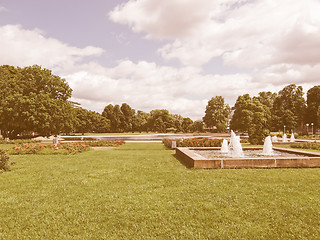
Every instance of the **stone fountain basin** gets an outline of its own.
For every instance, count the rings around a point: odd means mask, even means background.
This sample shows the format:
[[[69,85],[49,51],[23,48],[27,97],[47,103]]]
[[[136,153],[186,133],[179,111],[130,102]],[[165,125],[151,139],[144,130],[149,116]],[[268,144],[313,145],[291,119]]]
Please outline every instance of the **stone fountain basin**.
[[[225,157],[213,157],[207,158],[195,152],[198,151],[206,151],[210,150],[217,151],[221,148],[213,147],[190,147],[188,148],[176,148],[176,154],[179,159],[187,166],[192,168],[209,169],[219,169],[226,168],[224,169],[245,168],[309,168],[320,167],[320,153],[310,152],[303,151],[276,147],[273,147],[273,150],[285,153],[289,153],[290,156],[276,156],[244,157],[239,158]],[[244,153],[248,150],[259,150],[262,152],[263,148],[261,147],[243,147]],[[296,156],[293,156],[290,154],[294,154]]]

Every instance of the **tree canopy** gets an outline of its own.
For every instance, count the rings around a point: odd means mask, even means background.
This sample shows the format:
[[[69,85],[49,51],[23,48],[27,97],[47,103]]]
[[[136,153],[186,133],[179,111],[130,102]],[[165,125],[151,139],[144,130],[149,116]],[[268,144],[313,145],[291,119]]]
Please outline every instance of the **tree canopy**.
[[[314,129],[317,129],[320,125],[320,85],[316,86],[315,86],[308,90],[307,95],[307,101],[306,118],[306,122],[310,124],[313,123],[314,125]]]
[[[306,102],[303,96],[304,95],[303,90],[301,86],[297,86],[294,84],[290,84],[282,89],[278,94],[274,101],[272,112],[272,126],[273,130],[281,130],[285,126],[290,131],[297,127],[302,125],[305,114]]]
[[[58,133],[72,128],[73,120],[73,113],[71,103],[67,101],[71,96],[72,90],[64,79],[52,74],[50,70],[42,68],[36,65],[29,67],[22,68],[5,65],[0,66],[0,127],[4,136],[13,137],[25,131],[36,132],[42,135],[46,136]]]
[[[226,104],[224,102],[224,98],[221,96],[217,96],[212,98],[212,99],[208,101],[208,105],[206,107],[205,115],[203,118],[204,123],[210,128],[216,127],[218,132],[222,132],[226,131],[229,121],[228,116],[231,112],[231,108]]]

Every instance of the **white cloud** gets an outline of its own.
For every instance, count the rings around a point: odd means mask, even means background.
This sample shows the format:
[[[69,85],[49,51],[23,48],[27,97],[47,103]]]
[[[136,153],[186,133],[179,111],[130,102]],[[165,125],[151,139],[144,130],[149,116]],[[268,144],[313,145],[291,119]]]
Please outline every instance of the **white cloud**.
[[[167,44],[157,50],[165,59],[177,59],[182,63],[182,67],[160,66],[154,62],[121,60],[113,67],[107,68],[95,62],[84,63],[87,57],[100,55],[105,51],[95,47],[78,48],[48,37],[38,29],[27,30],[18,25],[8,25],[0,27],[0,64],[6,64],[23,66],[37,64],[52,69],[67,80],[73,90],[73,99],[81,103],[83,107],[101,112],[108,103],[119,104],[126,102],[135,109],[147,111],[164,108],[172,112],[197,119],[201,119],[208,101],[211,97],[222,95],[231,106],[238,96],[247,93],[255,95],[260,91],[278,91],[287,84],[294,83],[298,85],[311,86],[318,83],[320,72],[320,56],[317,51],[320,47],[320,3],[315,0],[296,1],[288,0],[197,0],[131,0],[113,9],[109,16],[115,22],[128,25],[136,32],[143,32],[150,41],[157,39],[167,39]],[[214,57],[222,59],[224,64],[248,69],[247,74],[204,74],[200,68]]]
[[[8,10],[8,9],[0,5],[0,13],[3,12],[7,12]]]
[[[132,0],[124,4],[117,6],[109,15],[111,20],[119,23],[126,24],[132,27],[133,31],[138,32],[146,32],[148,38],[157,38],[180,37],[190,34],[197,26],[208,18],[207,7],[211,8],[213,5],[211,0],[200,0],[196,1],[190,0],[164,0],[160,1],[156,0],[140,0],[134,1]]]
[[[235,94],[242,94],[248,92],[247,88],[249,84],[255,89],[258,84],[251,82],[251,76],[242,74],[228,75],[224,76],[220,75],[201,75],[196,68],[176,68],[164,66],[158,66],[157,64],[143,61],[135,63],[128,60],[122,60],[113,68],[104,68],[94,63],[81,66],[81,70],[77,70],[64,76],[67,80],[73,90],[73,97],[76,99],[82,99],[86,105],[88,102],[97,103],[95,110],[101,112],[108,103],[119,104],[126,102],[135,109],[147,111],[164,108],[171,112],[191,117],[194,119],[200,119],[204,114],[205,106],[210,98],[217,95],[222,95],[233,104]],[[249,93],[254,93],[254,91],[249,91]]]
[[[223,57],[225,64],[241,67],[262,67],[272,64],[286,63],[313,64],[320,60],[320,55],[313,49],[319,49],[320,45],[320,2],[316,0],[297,1],[287,0],[259,0],[255,1],[223,0],[203,0],[199,1],[187,0],[166,0],[162,1],[152,0],[133,0],[119,6],[110,13],[110,19],[116,22],[129,25],[135,32],[145,32],[147,38],[168,38],[174,41],[162,47],[159,51],[165,59],[177,59],[186,66],[201,66],[215,57]]]
[[[28,30],[24,29],[19,25],[6,25],[0,27],[0,65],[5,64],[19,66],[25,66],[37,64],[44,66],[44,67],[57,69],[66,68],[73,65],[84,58],[90,56],[98,56],[100,55],[105,51],[100,48],[89,46],[81,49],[81,48],[74,47],[55,39],[45,37],[43,33],[38,29]]]

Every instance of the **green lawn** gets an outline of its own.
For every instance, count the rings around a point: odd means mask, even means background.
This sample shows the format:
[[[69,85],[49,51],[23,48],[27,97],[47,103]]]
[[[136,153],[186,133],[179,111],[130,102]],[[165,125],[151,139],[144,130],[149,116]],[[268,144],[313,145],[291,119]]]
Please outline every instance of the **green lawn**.
[[[12,156],[11,160],[17,163],[11,167],[13,171],[0,174],[0,239],[320,239],[320,169],[273,169],[203,170],[187,169],[174,156],[174,151],[165,149],[161,143],[127,143],[118,149],[107,151],[91,151],[76,155],[63,156],[37,155]]]

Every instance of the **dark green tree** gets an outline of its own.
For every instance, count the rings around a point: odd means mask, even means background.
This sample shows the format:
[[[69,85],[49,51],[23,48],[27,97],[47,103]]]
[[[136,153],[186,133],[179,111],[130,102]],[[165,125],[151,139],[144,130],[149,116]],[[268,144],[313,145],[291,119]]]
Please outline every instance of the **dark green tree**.
[[[277,94],[278,93],[273,93],[269,91],[267,92],[260,92],[258,96],[257,97],[253,97],[253,100],[257,100],[258,101],[263,105],[266,112],[267,122],[268,129],[271,129],[272,127],[272,111],[275,98],[276,100]]]
[[[252,122],[253,114],[253,104],[252,99],[249,94],[244,94],[246,95],[239,96],[235,104],[234,111],[234,113],[230,124],[230,128],[233,130],[237,130],[241,131],[248,132],[250,125],[248,124]]]
[[[194,121],[192,128],[192,131],[195,132],[200,132],[200,133],[204,131],[204,125],[203,121],[199,120],[195,121]]]
[[[263,144],[263,139],[270,134],[269,126],[270,112],[269,108],[267,107],[259,101],[255,100],[252,100],[251,108],[252,114],[251,122],[248,123],[249,127],[248,129],[249,141],[252,144]]]
[[[183,118],[182,126],[182,130],[183,132],[188,133],[193,132],[194,121],[193,123],[192,119],[188,118]]]
[[[131,108],[128,104],[124,103],[123,103],[120,108],[123,116],[121,119],[121,130],[122,128],[124,132],[129,132],[133,131],[133,123],[135,114],[135,110]]]
[[[133,130],[135,131],[142,132],[146,132],[148,130],[148,126],[147,125],[150,115],[149,113],[144,112],[140,110],[138,110],[133,119]]]
[[[265,137],[269,134],[269,130],[268,121],[270,118],[270,111],[268,107],[260,102],[257,98],[251,98],[249,94],[242,95],[244,96],[239,96],[235,105],[235,111],[233,117],[231,121],[231,129],[243,131],[248,132],[249,136],[249,140],[251,144],[262,144]]]
[[[51,71],[47,69],[43,69],[36,65],[29,67],[21,68],[4,65],[0,67],[0,128],[4,136],[14,138],[19,134],[26,132],[36,132],[40,135],[47,136],[58,133],[62,131],[70,131],[74,120],[72,104],[68,100],[71,96],[72,90],[63,78],[53,75]]]
[[[225,132],[227,128],[229,122],[228,115],[230,114],[231,110],[229,106],[230,105],[225,104],[224,99],[222,96],[217,96],[212,98],[212,99],[208,101],[208,105],[206,107],[205,115],[203,118],[204,123],[210,128],[216,127],[217,131],[220,132]]]
[[[112,106],[114,105],[110,104],[107,106],[106,106],[101,115],[110,121],[110,131],[113,132],[123,132],[124,130],[122,125],[121,124],[124,120],[124,116],[119,105]]]
[[[318,129],[320,124],[320,114],[319,116],[320,110],[320,85],[316,86],[315,86],[308,90],[307,95],[307,103],[306,118],[306,122],[310,124],[313,123],[314,125],[314,130]]]
[[[284,126],[290,131],[302,125],[304,116],[305,116],[306,102],[303,96],[304,96],[303,90],[301,86],[297,86],[294,84],[290,84],[282,89],[278,94],[274,101],[272,112],[272,126],[273,130],[277,131],[282,130]]]
[[[150,116],[147,123],[149,132],[150,131],[159,132],[163,132],[163,133],[167,132],[168,129],[174,128],[174,119],[172,115],[170,114],[169,114],[168,110],[162,109],[160,110],[156,109],[158,110],[153,110],[150,112]]]

